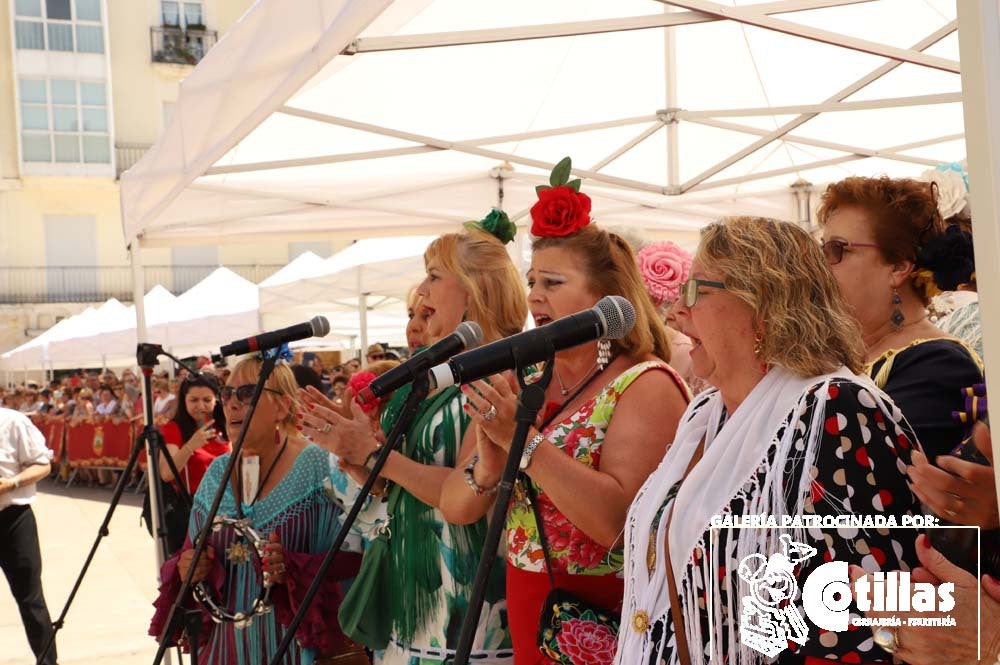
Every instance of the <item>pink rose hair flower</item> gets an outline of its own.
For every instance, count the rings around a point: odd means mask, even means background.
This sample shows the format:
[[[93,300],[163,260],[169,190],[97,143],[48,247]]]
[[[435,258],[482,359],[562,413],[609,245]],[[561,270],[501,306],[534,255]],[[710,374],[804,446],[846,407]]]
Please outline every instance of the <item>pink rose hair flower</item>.
[[[349,378],[348,386],[354,396],[355,401],[359,404],[364,412],[368,414],[377,409],[381,401],[379,397],[362,403],[357,397],[377,376],[371,372],[366,371],[356,373]]]
[[[673,242],[664,241],[647,245],[638,252],[637,262],[648,293],[657,305],[676,300],[679,295],[680,286],[689,278],[693,256]]]

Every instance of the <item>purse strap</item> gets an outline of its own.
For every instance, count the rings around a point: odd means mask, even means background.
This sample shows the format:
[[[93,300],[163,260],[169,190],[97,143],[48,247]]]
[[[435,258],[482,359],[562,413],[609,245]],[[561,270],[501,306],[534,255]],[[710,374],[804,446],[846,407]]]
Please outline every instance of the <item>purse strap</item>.
[[[548,543],[543,522],[538,506],[537,495],[533,482],[524,472],[519,472],[517,480],[524,485],[534,516],[539,540],[543,553],[546,566],[546,570],[552,590],[556,588],[551,562]],[[602,372],[598,372],[572,394],[538,426],[539,432],[543,432],[546,428],[565,407],[573,402]],[[613,357],[609,363],[614,361]]]
[[[676,494],[667,516],[666,535],[664,543],[664,554],[667,583],[669,594],[678,658],[681,665],[690,665],[691,660],[680,602],[673,573],[669,547],[669,529],[676,498]],[[694,467],[700,460],[704,451],[705,441],[703,437],[680,481],[681,484]]]

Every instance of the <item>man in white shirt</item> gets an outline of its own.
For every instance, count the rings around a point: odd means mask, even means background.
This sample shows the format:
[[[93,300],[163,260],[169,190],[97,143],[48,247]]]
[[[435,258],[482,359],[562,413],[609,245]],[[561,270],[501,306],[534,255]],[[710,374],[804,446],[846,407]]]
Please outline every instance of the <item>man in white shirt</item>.
[[[50,473],[50,456],[43,435],[26,416],[10,409],[0,408],[0,564],[17,603],[30,646],[37,657],[52,634],[53,627],[43,594],[41,579],[41,561],[36,522],[30,505],[34,500],[36,483]],[[56,650],[54,644],[42,662],[46,665],[56,665]]]

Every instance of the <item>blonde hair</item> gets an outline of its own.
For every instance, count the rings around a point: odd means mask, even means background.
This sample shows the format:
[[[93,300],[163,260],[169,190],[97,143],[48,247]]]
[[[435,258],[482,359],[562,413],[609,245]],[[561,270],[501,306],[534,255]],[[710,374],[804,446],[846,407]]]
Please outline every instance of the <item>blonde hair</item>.
[[[848,312],[837,283],[825,260],[818,244],[806,231],[791,223],[766,218],[742,216],[725,218],[704,228],[696,257],[702,265],[722,273],[727,292],[742,300],[753,310],[754,328],[763,330],[758,355],[761,361],[780,365],[801,376],[808,377],[832,372],[842,365],[857,373],[862,370],[865,355],[859,324]]]
[[[275,391],[280,395],[265,392],[263,397],[288,399],[288,412],[282,420],[278,422],[278,429],[285,435],[291,437],[298,437],[297,422],[297,413],[299,405],[298,394],[298,384],[290,367],[284,363],[278,363],[265,383],[265,388]],[[253,375],[255,379],[259,377],[262,363],[262,359],[254,354],[240,358],[232,369],[231,376],[237,375],[242,372]]]
[[[503,244],[492,235],[477,229],[467,228],[460,232],[445,234],[434,240],[426,250],[424,256],[425,264],[437,263],[442,269],[456,276],[462,285],[468,297],[466,319],[478,323],[483,330],[484,342],[488,342],[512,335],[521,331],[527,318],[528,311],[525,287]]]
[[[418,292],[419,284],[411,287],[407,294],[406,301],[407,309],[414,312],[422,299]]]
[[[401,364],[399,360],[383,360],[370,363],[364,370],[370,372],[377,377],[387,372],[391,369]]]
[[[593,223],[570,235],[562,237],[543,237],[535,239],[532,246],[534,252],[549,248],[559,248],[574,252],[581,258],[592,289],[602,296],[615,295],[623,296],[633,304],[636,312],[636,322],[630,333],[625,338],[612,342],[613,352],[639,358],[651,354],[665,361],[670,361],[670,345],[665,326],[655,306],[650,298],[638,268],[635,254],[627,241],[619,235],[605,231]]]

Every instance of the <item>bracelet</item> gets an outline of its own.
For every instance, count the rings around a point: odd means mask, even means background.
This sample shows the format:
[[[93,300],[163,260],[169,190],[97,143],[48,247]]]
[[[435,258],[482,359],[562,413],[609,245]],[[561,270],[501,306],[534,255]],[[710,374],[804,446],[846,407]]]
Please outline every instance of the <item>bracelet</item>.
[[[388,480],[382,479],[384,484],[381,490],[376,490],[373,486],[370,492],[369,491],[370,496],[377,498],[383,498],[387,496],[390,488],[390,484]],[[376,480],[376,485],[378,482]]]
[[[489,488],[482,488],[475,482],[474,475],[474,467],[479,460],[479,456],[475,455],[470,463],[464,468],[465,480],[469,486],[477,496],[492,495],[497,493],[499,484]]]
[[[545,440],[545,435],[540,432],[528,443],[523,452],[519,465],[519,470],[523,472],[527,469],[530,464],[533,454],[541,442]]]

